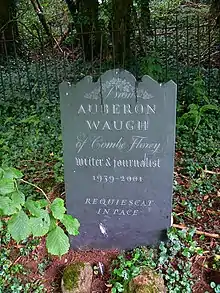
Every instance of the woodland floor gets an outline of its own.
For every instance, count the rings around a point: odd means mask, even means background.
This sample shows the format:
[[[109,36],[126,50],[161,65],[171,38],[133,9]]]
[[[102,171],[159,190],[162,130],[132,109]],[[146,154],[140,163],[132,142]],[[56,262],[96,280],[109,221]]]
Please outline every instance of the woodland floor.
[[[80,252],[70,251],[68,254],[61,258],[53,257],[48,261],[48,264],[43,274],[40,274],[38,268],[38,264],[48,258],[45,248],[44,241],[42,241],[42,245],[39,245],[37,249],[32,253],[34,254],[27,257],[19,259],[19,262],[25,265],[30,270],[30,274],[28,276],[30,282],[31,278],[34,282],[39,281],[44,284],[48,293],[60,293],[61,289],[60,287],[63,270],[66,265],[79,261],[83,261],[91,263],[93,265],[97,265],[99,261],[104,264],[105,272],[103,276],[102,275],[94,276],[91,292],[89,293],[106,293],[111,291],[111,287],[108,283],[109,277],[108,271],[110,268],[111,261],[119,254],[119,251],[114,250],[108,251],[90,251]],[[211,281],[215,281],[216,284],[220,283],[220,272],[215,271],[204,267],[204,263],[207,262],[207,257],[199,256],[194,259],[192,270],[193,276],[197,280],[195,284],[193,289],[193,293],[213,292],[209,285]],[[33,255],[37,255],[37,260],[33,259]]]
[[[201,293],[214,292],[209,283],[214,282],[220,285],[220,269],[213,269],[213,259],[216,255],[220,256],[220,193],[219,178],[220,170],[218,166],[218,154],[214,158],[215,143],[212,147],[208,144],[217,140],[215,130],[217,126],[213,125],[213,138],[211,137],[210,132],[205,125],[201,125],[200,131],[197,135],[196,143],[190,145],[192,141],[189,135],[185,141],[185,150],[178,149],[175,159],[173,213],[174,224],[179,229],[184,229],[184,227],[195,228],[198,232],[194,237],[198,244],[203,250],[203,254],[194,256],[192,260],[192,270],[194,282],[193,293]],[[26,244],[17,244],[11,241],[0,247],[10,252],[10,259],[11,265],[16,264],[21,264],[28,269],[27,275],[22,275],[23,283],[44,284],[48,293],[57,293],[62,291],[60,287],[63,270],[67,264],[81,260],[88,262],[95,266],[100,262],[104,264],[104,275],[99,274],[94,276],[93,284],[91,293],[108,293],[112,290],[108,282],[110,275],[110,268],[112,260],[115,259],[120,252],[115,250],[111,251],[71,251],[61,258],[49,256],[46,251],[45,246],[45,239],[43,238],[37,246],[23,257],[21,253],[21,248],[25,249]],[[24,173],[24,179],[33,183],[41,188],[46,192],[48,197],[52,200],[59,196],[65,198],[64,184],[59,182],[63,182],[63,178],[56,180],[62,170],[59,164],[57,169],[56,168],[57,160],[53,158],[54,154],[50,151],[50,155],[46,154],[45,157],[51,157],[49,162],[23,159],[23,149],[21,149],[19,143],[24,141],[29,138],[35,138],[35,134],[30,136],[30,131],[34,129],[32,126],[28,127],[24,139],[24,133],[19,130],[24,126],[18,124],[16,133],[14,133],[14,128],[10,128],[7,135],[7,140],[13,139],[10,144],[14,157],[15,166]],[[39,189],[24,190],[25,194],[40,194]],[[47,136],[50,132],[52,127],[48,127],[47,132],[42,130],[42,135]],[[195,149],[200,146],[200,153]],[[42,141],[46,142],[46,137],[43,137]],[[206,170],[206,162],[210,164]],[[6,150],[5,158],[9,157]],[[53,146],[47,149],[53,149]],[[51,138],[50,142],[54,142]],[[19,161],[19,165],[15,164]],[[210,156],[208,151],[211,151]],[[186,153],[187,150],[191,152]],[[60,172],[55,173],[56,170]]]
[[[178,118],[185,114],[189,114],[182,124],[177,125],[177,136],[174,181],[173,219],[177,229],[194,228],[199,232],[194,238],[203,250],[203,254],[194,256],[192,270],[194,282],[193,293],[215,292],[210,287],[211,281],[220,284],[220,270],[213,268],[213,259],[216,255],[220,256],[220,207],[219,130],[219,113],[211,111],[201,116],[199,125],[195,128],[195,120],[189,112],[189,108],[198,98],[198,114],[204,105],[209,106],[203,101],[205,93],[202,87],[199,91],[201,96],[197,97],[194,92],[189,86],[190,99],[186,100],[183,91],[183,97],[180,96]],[[65,197],[64,188],[63,180],[62,142],[60,122],[60,109],[56,91],[54,91],[54,99],[50,102],[45,93],[40,96],[36,94],[31,101],[24,95],[16,99],[8,93],[7,100],[0,116],[0,123],[3,136],[0,140],[0,160],[9,166],[15,167],[23,172],[25,180],[31,182],[43,189],[51,200],[57,197]],[[54,293],[61,292],[60,285],[64,267],[68,264],[80,260],[87,261],[97,266],[100,261],[105,266],[104,275],[94,275],[92,293],[99,293],[110,292],[111,288],[108,284],[111,261],[117,257],[120,251],[71,251],[61,258],[49,256],[45,248],[45,241],[43,237],[38,245],[25,256],[21,255],[20,250],[25,248],[26,244],[17,244],[11,241],[1,247],[10,252],[10,264],[22,264],[28,269],[28,274],[21,276],[24,282],[29,282],[39,284],[43,283],[48,293]],[[40,194],[39,190],[23,186],[25,196]],[[219,97],[214,97],[209,103],[218,104]],[[4,77],[9,79],[6,88],[10,88],[11,82],[6,72]],[[34,88],[35,66],[31,74]],[[14,83],[18,81],[15,77]],[[8,291],[3,293],[12,293]]]
[[[199,231],[206,232],[211,235],[202,239],[200,235],[195,236],[199,246],[203,248],[204,252],[202,256],[195,256],[193,259],[192,271],[195,282],[193,289],[193,293],[198,293],[213,292],[209,285],[212,281],[220,285],[220,271],[214,270],[211,266],[213,258],[212,252],[215,247],[220,244],[220,239],[215,239],[215,234],[219,234],[220,224],[220,192],[205,195],[202,205],[197,205],[196,210],[200,217],[193,218],[188,214],[186,208],[177,202],[183,202],[185,196],[175,193],[175,199],[174,216],[174,224],[182,226],[195,227]],[[99,274],[94,276],[91,293],[99,293],[110,292],[111,288],[108,282],[110,276],[109,271],[112,260],[121,252],[114,250],[110,250],[100,251],[96,250],[90,251],[75,251],[71,250],[68,254],[60,258],[48,256],[45,247],[45,239],[42,239],[40,243],[32,253],[24,257],[20,256],[16,257],[16,251],[13,257],[17,263],[21,263],[29,270],[28,281],[38,282],[44,284],[48,293],[56,293],[61,292],[60,286],[63,270],[66,265],[79,261],[88,262],[97,267],[100,261],[104,266],[104,275]],[[184,186],[187,190],[190,186],[190,181],[188,177],[181,174],[181,170],[175,167],[175,178],[179,185]],[[52,199],[64,192],[64,185],[59,183],[50,194],[50,198]],[[215,201],[210,209],[210,200]],[[176,159],[180,157],[182,153],[178,153]],[[183,215],[182,221],[177,217]],[[214,170],[213,172],[219,173],[220,170]],[[27,279],[25,275],[24,281]],[[212,173],[207,176],[212,176]]]

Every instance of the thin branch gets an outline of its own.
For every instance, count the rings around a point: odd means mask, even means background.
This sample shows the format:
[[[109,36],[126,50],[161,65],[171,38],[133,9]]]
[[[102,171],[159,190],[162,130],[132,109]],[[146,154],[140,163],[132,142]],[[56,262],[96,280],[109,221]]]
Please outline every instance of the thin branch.
[[[51,41],[55,42],[56,46],[58,47],[61,52],[62,54],[63,52],[63,51],[60,47],[57,41],[53,35],[50,28],[47,23],[46,20],[45,16],[43,12],[43,10],[38,0],[31,0],[31,2],[36,13],[46,33],[50,39]]]
[[[12,261],[10,265],[9,268],[16,264],[21,258],[21,254],[13,263]]]
[[[77,10],[75,2],[72,0],[67,0],[65,1],[71,14],[73,20],[75,20],[76,14],[75,16],[76,12],[76,8]]]
[[[45,16],[43,13],[43,11],[41,7],[40,5],[39,7],[39,2],[36,3],[35,0],[31,0],[31,2],[36,13],[41,23],[45,30],[45,31],[50,38],[53,39],[53,37],[50,29],[46,21]]]
[[[220,172],[218,172],[210,171],[206,169],[202,171],[205,173],[215,175],[220,175]]]
[[[189,177],[186,176],[180,173],[176,172],[174,172],[175,177],[176,176],[179,176],[188,180],[189,180]]]
[[[220,215],[220,211],[207,210],[207,213],[213,215]]]
[[[57,41],[57,42],[54,47],[54,49],[55,49],[60,46],[67,37],[69,34],[71,30],[71,25],[69,25],[67,29],[63,34]]]
[[[210,233],[197,230],[196,231],[195,233],[199,235],[202,235],[212,238],[220,239],[220,235],[218,234],[214,234]],[[173,224],[172,227],[179,229],[185,230],[189,230],[189,228],[183,225]]]
[[[22,22],[18,20],[18,24],[19,23],[23,26],[24,26],[25,29],[29,32],[32,37],[34,36],[37,40],[38,38],[38,36],[34,34],[34,31],[30,30],[27,25],[26,25]],[[27,160],[26,160],[24,161],[29,161]]]
[[[39,187],[38,186],[23,179],[20,179],[20,181],[24,183],[34,187],[40,191],[41,191],[41,192],[49,203],[51,203],[48,197],[44,191]]]

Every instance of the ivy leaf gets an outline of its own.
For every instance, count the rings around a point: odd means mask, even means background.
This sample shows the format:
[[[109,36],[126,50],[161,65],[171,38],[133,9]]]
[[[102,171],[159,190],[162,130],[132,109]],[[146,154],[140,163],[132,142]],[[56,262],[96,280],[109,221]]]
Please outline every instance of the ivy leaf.
[[[28,117],[21,120],[20,123],[26,123],[31,124],[33,123],[35,127],[40,121],[40,118],[36,115],[38,114],[33,114],[35,115],[32,115]]]
[[[17,206],[13,203],[9,197],[1,196],[0,197],[0,208],[2,211],[4,216],[5,215],[12,215],[17,212]]]
[[[0,180],[0,194],[3,195],[9,194],[13,192],[14,190],[15,192],[15,187],[13,179],[5,178],[4,178]]]
[[[191,255],[188,247],[186,248],[182,251],[182,255],[188,258],[190,258]]]
[[[75,236],[79,234],[79,229],[80,225],[79,221],[75,218],[74,218],[70,215],[64,215],[63,219],[61,221],[65,227],[67,231],[70,235],[74,235]]]
[[[40,217],[41,215],[41,209],[39,207],[38,203],[32,200],[28,199],[25,204],[26,208],[28,209],[31,214],[32,215],[36,217]]]
[[[118,282],[115,283],[115,289],[118,290],[114,292],[124,292],[124,288],[122,284]]]
[[[25,240],[31,234],[30,223],[28,216],[27,216],[23,210],[20,210],[17,214],[13,215],[9,221],[8,222],[8,231],[16,242],[20,242],[21,240]]]
[[[23,177],[22,171],[21,173],[19,170],[18,170],[14,168],[4,167],[3,166],[4,174],[4,178],[13,179],[18,179]]]
[[[19,208],[19,207],[24,205],[25,203],[25,196],[22,192],[18,191],[14,192],[11,195],[11,199],[14,205]]]
[[[1,220],[0,221],[0,231],[4,230],[3,229],[3,224]]]
[[[56,198],[51,205],[51,210],[53,215],[55,219],[62,220],[66,211],[66,208],[64,206],[64,200],[60,198]]]
[[[216,286],[215,282],[211,282],[210,285],[210,286],[213,290]]]
[[[32,233],[34,237],[40,237],[45,235],[49,231],[50,223],[50,218],[48,214],[45,210],[41,210],[41,216],[39,217],[31,217],[30,220],[30,225]]]
[[[57,227],[48,233],[46,240],[46,246],[48,250],[49,253],[53,255],[61,256],[67,253],[70,247],[69,239],[67,235],[64,233],[63,229],[58,226]]]

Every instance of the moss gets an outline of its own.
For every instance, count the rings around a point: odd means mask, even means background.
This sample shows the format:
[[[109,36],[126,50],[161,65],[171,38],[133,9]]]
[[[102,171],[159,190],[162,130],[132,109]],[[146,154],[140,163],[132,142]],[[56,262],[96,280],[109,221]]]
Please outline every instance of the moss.
[[[82,269],[85,267],[84,263],[78,263],[72,264],[69,266],[65,268],[63,276],[63,283],[65,290],[71,290],[77,287],[77,283],[78,283],[81,270]]]
[[[156,284],[150,284],[146,285],[140,285],[135,288],[134,286],[131,292],[134,293],[132,292],[141,293],[159,293],[159,292],[156,286],[154,285]]]
[[[128,289],[127,293],[159,293],[164,292],[164,284],[163,279],[154,272],[150,270],[144,269],[146,270],[143,270],[141,275],[138,276],[131,281],[129,285],[129,289]]]

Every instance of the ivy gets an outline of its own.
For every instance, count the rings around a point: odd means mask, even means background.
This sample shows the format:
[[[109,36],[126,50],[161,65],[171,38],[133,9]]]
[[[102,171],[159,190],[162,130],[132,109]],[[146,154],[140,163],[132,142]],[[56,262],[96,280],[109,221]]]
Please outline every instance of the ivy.
[[[9,244],[11,239],[9,234],[6,229],[1,231],[0,238],[0,269],[1,267],[0,274],[0,293],[16,293],[20,292],[25,293],[47,293],[46,289],[42,283],[38,281],[28,279],[28,270],[22,265],[15,262],[11,259],[11,248]],[[21,255],[26,255],[32,252],[40,242],[37,238],[26,243],[22,242],[22,246],[19,250]],[[18,275],[23,275],[22,280]],[[5,225],[5,221],[4,222]]]
[[[124,253],[118,256],[116,260],[114,260],[112,264],[110,284],[112,285],[112,293],[124,292],[128,289],[129,283],[133,278],[139,275],[142,267],[146,267],[152,270],[156,270],[164,278],[168,292],[173,293],[192,293],[193,277],[191,271],[193,257],[203,254],[203,250],[198,246],[197,242],[193,239],[195,232],[195,228],[187,231],[179,231],[171,227],[168,232],[168,237],[169,241],[160,243],[159,249],[136,248],[131,252]]]

